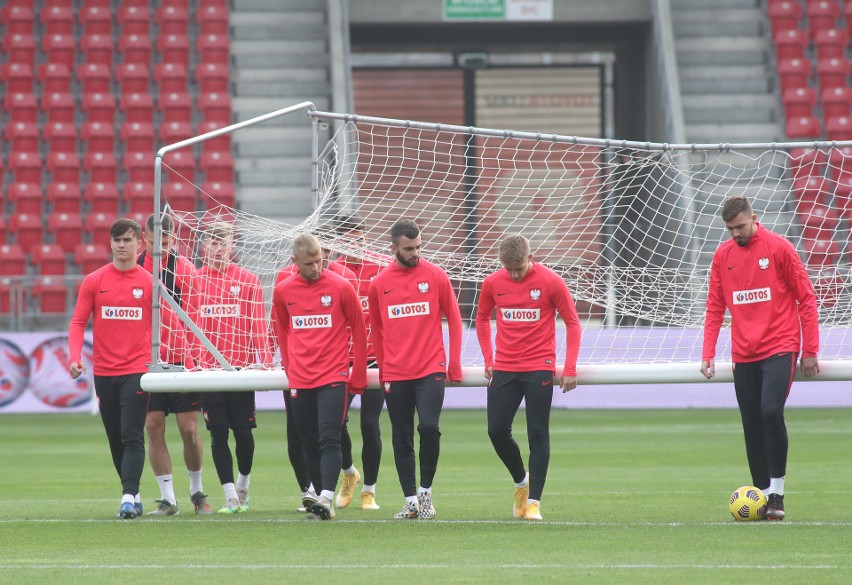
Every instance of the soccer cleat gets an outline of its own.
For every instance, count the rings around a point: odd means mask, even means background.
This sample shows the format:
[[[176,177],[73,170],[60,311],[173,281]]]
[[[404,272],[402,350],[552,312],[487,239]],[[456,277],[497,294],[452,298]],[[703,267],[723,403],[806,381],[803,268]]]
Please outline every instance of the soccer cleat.
[[[137,509],[134,503],[128,502],[123,502],[120,507],[119,517],[123,519],[133,519],[137,517]]]
[[[435,517],[436,511],[432,503],[431,493],[428,492],[424,492],[418,495],[418,517],[424,519],[430,519]]]
[[[394,518],[401,519],[417,519],[419,515],[418,505],[412,502],[406,501],[402,508],[402,510],[394,515]]]
[[[381,507],[376,503],[375,498],[375,494],[372,492],[361,492],[361,508],[365,510],[377,510]]]
[[[241,512],[241,506],[239,500],[236,498],[228,498],[222,508],[218,510],[217,514],[235,514]]]
[[[302,506],[296,510],[299,512],[311,513],[311,509],[313,505],[318,501],[318,497],[315,492],[309,491],[303,492],[302,501]]]
[[[540,510],[540,504],[537,502],[529,502],[527,505],[525,514],[524,514],[523,518],[527,520],[542,520],[542,516]]]
[[[527,502],[529,495],[529,482],[527,485],[520,488],[516,487],[514,496],[513,515],[516,518],[524,518],[527,510]]]
[[[236,490],[239,502],[240,512],[245,512],[249,510],[250,501],[249,500],[249,492],[247,488],[237,488]]]
[[[766,520],[772,520],[779,521],[785,519],[784,502],[784,496],[779,494],[771,493],[773,494],[768,494],[767,501],[768,499],[765,515]]]
[[[139,502],[135,502],[134,505],[136,511],[136,515],[138,516],[142,516],[144,511],[143,503]]]
[[[191,495],[191,499],[196,515],[209,515],[213,513],[213,509],[211,505],[208,501],[208,496],[199,491]]]
[[[349,506],[352,500],[356,487],[360,481],[361,477],[357,469],[356,468],[353,474],[344,474],[340,490],[335,500],[335,503],[338,508],[345,508]]]
[[[179,514],[179,510],[178,506],[165,499],[160,500],[156,500],[157,506],[154,510],[148,513],[148,515],[155,516],[170,516]]]
[[[321,496],[311,507],[311,513],[321,520],[325,521],[333,519],[336,515],[334,507],[330,498]]]

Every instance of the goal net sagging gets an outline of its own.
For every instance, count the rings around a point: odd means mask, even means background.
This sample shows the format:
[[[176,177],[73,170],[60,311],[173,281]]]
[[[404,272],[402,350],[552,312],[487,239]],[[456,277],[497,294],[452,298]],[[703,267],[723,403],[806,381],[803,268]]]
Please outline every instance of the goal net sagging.
[[[176,248],[198,268],[207,263],[204,240],[212,222],[226,222],[233,230],[233,262],[257,277],[263,294],[252,302],[262,304],[261,318],[268,319],[273,285],[289,261],[293,237],[308,230],[316,235],[332,257],[343,256],[371,261],[388,253],[390,226],[401,217],[416,221],[422,230],[424,256],[445,268],[454,283],[464,318],[472,319],[464,337],[463,364],[481,372],[482,359],[472,324],[479,286],[486,275],[500,268],[496,248],[504,234],[521,233],[530,239],[534,260],[549,266],[564,276],[585,326],[579,364],[596,373],[586,382],[638,382],[631,377],[636,365],[655,365],[659,374],[685,363],[697,383],[707,283],[713,251],[728,237],[719,213],[727,196],[748,195],[762,225],[790,239],[806,261],[819,300],[822,361],[848,359],[852,350],[847,340],[852,302],[847,222],[852,215],[852,148],[841,145],[719,145],[686,147],[520,133],[312,112],[311,117],[337,123],[337,131],[316,155],[316,211],[300,225],[292,226],[223,206],[188,212],[169,212],[178,225]],[[251,338],[248,315],[237,326],[224,315],[207,314],[197,326],[221,346]],[[228,285],[219,303],[208,303],[208,312],[246,312],[249,306],[227,306]],[[716,352],[721,360],[730,355],[730,338],[724,328]],[[343,228],[353,218],[363,222],[363,231],[354,235]],[[564,356],[563,335],[557,329],[557,358]],[[217,370],[224,365],[206,360],[195,368]],[[262,359],[259,368],[272,367]]]

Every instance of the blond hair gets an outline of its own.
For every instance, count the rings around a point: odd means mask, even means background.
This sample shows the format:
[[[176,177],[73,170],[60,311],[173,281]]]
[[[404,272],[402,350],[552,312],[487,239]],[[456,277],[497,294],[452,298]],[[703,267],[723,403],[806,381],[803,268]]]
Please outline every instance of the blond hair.
[[[526,260],[530,254],[530,247],[528,239],[519,234],[511,234],[504,237],[499,246],[499,258],[502,264],[514,264]]]
[[[321,254],[321,245],[315,236],[311,234],[305,233],[296,237],[293,242],[293,254],[294,258],[298,254],[303,253],[310,256],[317,254]]]

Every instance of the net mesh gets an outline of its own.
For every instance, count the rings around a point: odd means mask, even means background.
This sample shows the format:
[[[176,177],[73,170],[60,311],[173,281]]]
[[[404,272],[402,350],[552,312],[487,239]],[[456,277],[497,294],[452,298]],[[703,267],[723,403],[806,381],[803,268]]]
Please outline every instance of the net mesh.
[[[714,250],[728,237],[719,213],[725,198],[740,194],[748,196],[763,226],[790,239],[806,262],[819,301],[822,359],[850,358],[850,344],[846,340],[852,302],[847,221],[852,220],[852,147],[786,149],[756,145],[684,149],[549,136],[521,137],[513,133],[354,118],[341,124],[319,155],[316,211],[300,225],[290,225],[218,204],[205,211],[167,211],[177,221],[176,248],[198,268],[206,263],[203,241],[211,223],[225,221],[233,230],[232,261],[258,277],[262,290],[263,316],[268,317],[273,285],[281,269],[289,263],[292,239],[309,230],[332,255],[373,260],[388,253],[390,226],[400,218],[413,219],[422,230],[424,256],[444,268],[454,283],[464,318],[473,319],[479,285],[487,275],[501,267],[495,250],[506,233],[521,233],[530,239],[533,257],[564,276],[585,326],[579,363],[656,363],[700,361],[701,335],[710,264]],[[465,331],[464,365],[482,364],[474,329]],[[224,334],[215,318],[206,320],[211,339]],[[729,337],[724,329],[716,355],[729,355]],[[348,232],[346,221],[362,220],[362,231]],[[244,331],[255,330],[249,315],[242,315]]]

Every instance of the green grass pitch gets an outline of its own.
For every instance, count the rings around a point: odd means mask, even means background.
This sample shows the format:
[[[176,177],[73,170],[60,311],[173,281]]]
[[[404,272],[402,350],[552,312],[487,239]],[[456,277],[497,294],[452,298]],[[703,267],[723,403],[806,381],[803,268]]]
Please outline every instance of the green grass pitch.
[[[239,583],[302,582],[347,583],[584,583],[588,584],[849,583],[852,567],[852,466],[849,459],[852,410],[788,409],[790,444],[786,502],[788,519],[781,523],[735,523],[726,508],[730,491],[749,482],[738,414],[731,410],[612,411],[554,411],[551,426],[551,463],[540,523],[519,522],[511,517],[513,483],[487,441],[484,411],[445,411],[442,420],[442,454],[433,492],[438,517],[430,521],[392,520],[403,502],[392,459],[389,423],[383,414],[385,449],[378,487],[379,511],[340,510],[333,522],[307,522],[296,510],[299,495],[286,455],[284,412],[260,412],[249,513],[232,516],[195,517],[191,510],[176,428],[169,418],[169,442],[176,465],[175,482],[182,512],[178,517],[116,520],[120,491],[99,418],[88,415],[11,415],[0,417],[0,573],[3,583]],[[224,501],[208,451],[209,437],[205,430],[205,490],[216,508]],[[147,512],[159,493],[147,461],[141,490]],[[525,427],[521,414],[514,431],[525,452]]]

